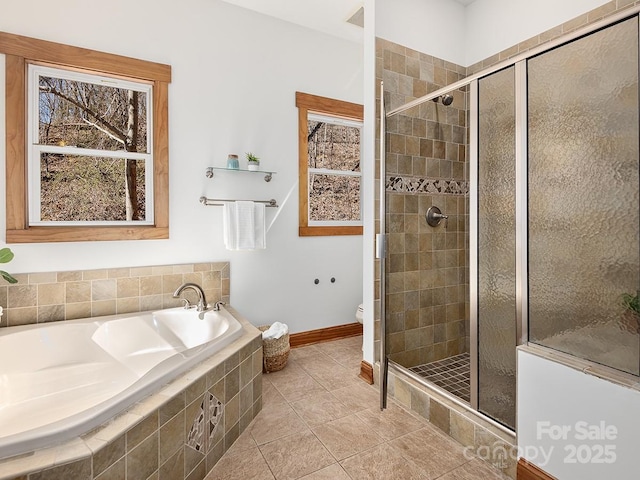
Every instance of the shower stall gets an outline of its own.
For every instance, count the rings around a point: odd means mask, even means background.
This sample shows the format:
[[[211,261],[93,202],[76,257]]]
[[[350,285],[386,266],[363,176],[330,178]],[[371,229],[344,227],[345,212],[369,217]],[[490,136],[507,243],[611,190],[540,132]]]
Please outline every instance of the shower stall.
[[[377,250],[380,261],[380,323],[381,407],[385,408],[388,370],[410,377],[505,430],[516,430],[516,347],[531,342],[556,352],[585,359],[626,375],[640,376],[640,343],[638,305],[640,285],[639,190],[638,15],[637,10],[609,18],[475,74],[441,85],[426,85],[431,92],[403,104],[398,94],[382,86],[380,93],[380,233]],[[402,79],[390,74],[383,81],[402,88]]]

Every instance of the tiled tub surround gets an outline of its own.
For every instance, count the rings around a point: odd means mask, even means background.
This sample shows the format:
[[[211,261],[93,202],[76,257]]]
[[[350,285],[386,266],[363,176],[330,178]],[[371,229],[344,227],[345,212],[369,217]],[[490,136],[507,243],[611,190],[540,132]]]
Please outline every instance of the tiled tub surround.
[[[231,307],[230,311],[243,325],[243,335],[234,342],[131,408],[95,430],[63,444],[0,461],[0,479],[32,480],[49,479],[99,480],[120,479],[138,480],[163,478],[201,480],[250,423],[262,407],[262,348],[261,333]]]
[[[243,325],[224,308],[200,313],[193,309],[178,307],[173,309],[7,328],[0,330],[0,363],[3,367],[1,385],[4,393],[0,398],[0,459],[57,444],[88,432],[230,344],[243,334]]]
[[[203,287],[208,302],[213,304],[217,301],[229,302],[230,278],[229,262],[205,263],[60,272],[16,274],[17,284],[8,285],[2,279],[0,286],[0,305],[5,310],[0,320],[0,327],[30,324],[163,309],[182,305],[181,301],[172,297],[173,292],[184,282],[193,282]],[[194,292],[185,290],[184,295],[193,303],[198,302]]]

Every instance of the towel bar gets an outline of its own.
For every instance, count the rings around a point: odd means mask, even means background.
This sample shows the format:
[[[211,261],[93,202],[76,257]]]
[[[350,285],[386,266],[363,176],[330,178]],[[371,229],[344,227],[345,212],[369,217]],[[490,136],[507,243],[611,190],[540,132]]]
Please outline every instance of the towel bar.
[[[241,200],[216,199],[210,199],[202,195],[199,200],[203,205],[208,206],[222,206],[224,202],[234,201],[232,202],[241,201]],[[278,207],[277,203],[275,199],[268,200],[245,200],[248,201],[252,201],[258,203],[265,203],[267,207]]]

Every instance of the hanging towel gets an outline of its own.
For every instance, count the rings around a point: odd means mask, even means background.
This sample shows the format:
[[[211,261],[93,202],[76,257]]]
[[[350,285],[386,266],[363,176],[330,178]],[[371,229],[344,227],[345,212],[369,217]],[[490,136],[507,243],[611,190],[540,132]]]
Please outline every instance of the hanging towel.
[[[246,201],[237,201],[235,202],[225,202],[223,206],[223,232],[225,247],[230,250],[243,250],[266,249],[265,204]]]
[[[237,248],[235,223],[236,211],[236,206],[234,201],[232,201],[223,203],[223,235],[225,247],[229,250],[236,250]]]

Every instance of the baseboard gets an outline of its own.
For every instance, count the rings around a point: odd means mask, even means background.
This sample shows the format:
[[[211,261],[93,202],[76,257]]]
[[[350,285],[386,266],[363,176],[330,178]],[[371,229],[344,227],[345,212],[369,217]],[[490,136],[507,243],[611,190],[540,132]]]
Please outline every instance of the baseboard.
[[[548,474],[541,469],[535,465],[527,461],[523,458],[520,458],[517,465],[517,480],[557,480],[556,478]]]
[[[373,367],[372,365],[367,362],[363,360],[361,363],[361,365],[359,377],[366,381],[370,385],[374,384]]]
[[[316,343],[324,342],[358,335],[362,335],[363,331],[362,324],[356,322],[356,323],[341,325],[303,332],[290,334],[290,346],[293,348]]]

